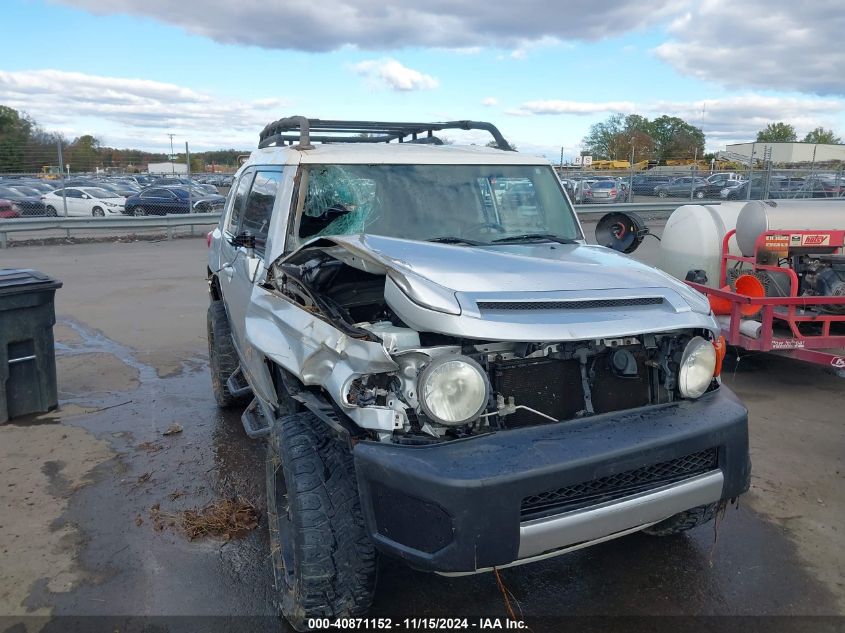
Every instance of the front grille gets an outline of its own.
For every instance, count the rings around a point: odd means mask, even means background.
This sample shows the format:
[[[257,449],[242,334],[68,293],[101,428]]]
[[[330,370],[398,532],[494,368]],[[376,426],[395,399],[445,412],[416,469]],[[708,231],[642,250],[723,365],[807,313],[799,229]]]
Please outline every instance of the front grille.
[[[663,297],[641,297],[637,298],[579,300],[567,301],[532,301],[528,302],[506,301],[480,301],[476,304],[481,311],[512,311],[545,310],[591,309],[655,305],[661,305],[664,301]]]
[[[694,453],[672,460],[549,491],[523,498],[521,509],[522,520],[571,511],[618,499],[679,481],[714,470],[718,467],[717,449],[713,448]]]

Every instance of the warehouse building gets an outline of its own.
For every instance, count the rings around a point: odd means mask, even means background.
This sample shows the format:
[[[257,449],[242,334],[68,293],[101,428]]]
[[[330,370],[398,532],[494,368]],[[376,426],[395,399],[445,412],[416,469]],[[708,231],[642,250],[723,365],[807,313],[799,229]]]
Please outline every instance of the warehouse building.
[[[147,170],[149,174],[163,174],[161,175],[173,174],[186,175],[188,172],[186,163],[166,162],[162,162],[160,163],[149,163]]]
[[[798,142],[748,142],[750,143],[728,144],[725,153],[750,158],[753,152],[754,158],[758,160],[770,159],[774,163],[821,163],[833,161],[840,161],[845,162],[845,144],[818,144]],[[766,155],[770,152],[770,156]]]

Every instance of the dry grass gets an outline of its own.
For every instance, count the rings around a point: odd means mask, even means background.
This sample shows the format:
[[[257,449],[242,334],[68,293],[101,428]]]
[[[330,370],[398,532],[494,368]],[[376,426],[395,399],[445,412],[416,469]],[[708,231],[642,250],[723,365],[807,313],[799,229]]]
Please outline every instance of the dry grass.
[[[226,540],[245,537],[249,532],[258,526],[260,514],[252,503],[241,497],[212,502],[200,509],[191,509],[176,513],[162,512],[158,503],[150,509],[150,517],[156,530],[161,531],[170,526],[182,533],[190,540],[208,537],[222,538]]]

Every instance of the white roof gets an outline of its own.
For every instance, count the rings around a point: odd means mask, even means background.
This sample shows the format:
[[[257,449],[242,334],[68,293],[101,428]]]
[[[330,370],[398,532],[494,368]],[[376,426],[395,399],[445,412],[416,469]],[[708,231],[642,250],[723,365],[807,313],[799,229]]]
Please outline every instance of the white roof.
[[[407,143],[338,143],[334,144],[318,144],[312,149],[302,150],[287,146],[283,147],[272,147],[254,150],[246,164],[336,164],[491,164],[514,165],[550,165],[546,158],[480,146],[443,145],[439,146]]]

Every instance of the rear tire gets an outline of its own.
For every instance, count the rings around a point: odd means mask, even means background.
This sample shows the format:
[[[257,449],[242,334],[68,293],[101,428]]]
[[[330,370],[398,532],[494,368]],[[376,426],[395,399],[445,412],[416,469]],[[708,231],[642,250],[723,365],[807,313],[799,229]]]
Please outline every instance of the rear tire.
[[[714,503],[696,507],[672,516],[643,530],[644,533],[653,536],[667,536],[676,535],[707,523],[713,519],[717,510],[718,504]]]
[[[140,207],[135,207],[133,210],[133,215],[136,217],[142,217],[147,215],[146,210],[142,207],[138,206]]]
[[[223,302],[223,300],[211,301],[207,314],[207,323],[209,354],[209,362],[213,392],[218,406],[225,408],[232,407],[245,399],[233,396],[227,385],[227,381],[239,367],[239,362],[234,345],[230,326]]]
[[[668,197],[668,193],[664,190],[659,190],[657,193],[658,197],[663,198],[664,198]]]
[[[267,464],[268,520],[270,530],[271,556],[281,612],[297,631],[307,631],[309,618],[346,618],[363,616],[371,604],[376,582],[376,552],[364,526],[351,451],[345,444],[332,435],[326,425],[310,412],[301,412],[274,421],[268,442]]]

